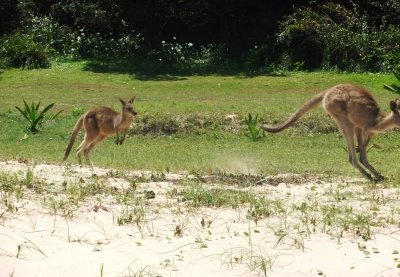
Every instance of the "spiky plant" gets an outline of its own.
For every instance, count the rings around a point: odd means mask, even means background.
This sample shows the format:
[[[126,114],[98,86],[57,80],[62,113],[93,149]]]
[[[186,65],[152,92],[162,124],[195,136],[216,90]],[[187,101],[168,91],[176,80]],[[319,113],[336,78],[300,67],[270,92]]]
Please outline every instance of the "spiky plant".
[[[32,102],[31,105],[27,105],[29,104],[23,98],[24,107],[22,108],[15,106],[15,107],[23,116],[28,122],[29,124],[28,130],[32,132],[33,133],[37,133],[38,131],[38,126],[42,124],[45,119],[45,116],[48,111],[53,107],[55,103],[52,103],[48,105],[42,110],[40,112],[40,102],[36,103]],[[51,120],[57,117],[62,111],[59,111],[59,112],[53,115],[51,115],[49,119]]]

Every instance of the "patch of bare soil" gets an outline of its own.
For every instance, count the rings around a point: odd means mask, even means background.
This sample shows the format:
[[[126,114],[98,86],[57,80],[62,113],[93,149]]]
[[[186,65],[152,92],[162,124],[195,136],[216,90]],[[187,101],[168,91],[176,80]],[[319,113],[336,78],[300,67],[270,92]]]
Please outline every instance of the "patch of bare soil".
[[[373,276],[400,276],[400,224],[399,189],[366,183],[361,179],[343,178],[331,179],[320,177],[287,174],[276,176],[239,176],[231,175],[209,176],[192,176],[186,173],[171,174],[137,171],[119,171],[111,169],[45,164],[34,164],[6,161],[0,163],[0,276]]]

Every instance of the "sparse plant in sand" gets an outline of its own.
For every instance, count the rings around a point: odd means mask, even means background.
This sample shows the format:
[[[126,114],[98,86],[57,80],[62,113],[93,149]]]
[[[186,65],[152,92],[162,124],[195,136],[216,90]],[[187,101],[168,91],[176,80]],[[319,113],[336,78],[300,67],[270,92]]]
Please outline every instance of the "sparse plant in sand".
[[[145,229],[147,222],[147,213],[146,204],[144,200],[139,198],[137,198],[134,203],[126,203],[122,205],[121,210],[117,216],[116,219],[116,223],[119,225],[134,224],[138,229],[142,236],[143,238]]]
[[[14,196],[16,200],[17,200],[21,199],[23,195],[23,191],[22,182],[18,176],[14,175],[4,174],[0,174],[0,194],[2,197],[3,201],[7,201],[10,200],[10,197]]]
[[[23,238],[23,242],[19,243],[13,237],[7,236],[10,240],[14,242],[16,247],[16,251],[15,254],[11,253],[7,253],[7,255],[12,256],[14,256],[19,259],[25,259],[25,253],[26,251],[34,253],[38,253],[41,257],[47,258],[47,256],[40,247],[37,246],[34,242],[29,239],[25,237]],[[0,250],[4,250],[0,248]]]
[[[179,222],[174,224],[174,230],[173,232],[175,237],[182,237],[186,229],[189,222],[188,218],[184,218],[181,220],[179,220]]]
[[[6,192],[1,192],[0,195],[0,203],[4,206],[4,210],[8,212],[14,213],[17,212],[18,208],[17,208],[13,197],[10,193]],[[4,212],[1,214],[4,215]]]
[[[265,218],[267,218],[273,215],[273,210],[271,206],[271,201],[262,196],[257,198],[256,197],[251,201],[249,202],[248,217],[253,219],[257,223],[260,219]]]
[[[236,208],[240,207],[242,204],[250,202],[254,197],[250,192],[232,189],[227,189],[211,188],[204,186],[201,182],[194,180],[182,180],[183,189],[177,193],[189,202],[186,204],[192,207],[206,206],[211,207],[220,207],[222,206]]]
[[[270,256],[264,252],[261,248],[256,250],[251,239],[251,232],[248,232],[247,239],[248,243],[248,247],[234,247],[225,251],[221,255],[221,259],[222,263],[228,265],[233,268],[236,265],[246,265],[250,271],[257,272],[261,276],[268,276],[268,274],[272,268],[273,265],[276,258],[276,256]]]
[[[48,195],[43,198],[43,205],[47,208],[48,208],[51,215],[60,215],[66,218],[72,218],[73,214],[76,209],[76,205],[72,205],[70,200],[67,199],[62,197],[57,197],[53,195]]]

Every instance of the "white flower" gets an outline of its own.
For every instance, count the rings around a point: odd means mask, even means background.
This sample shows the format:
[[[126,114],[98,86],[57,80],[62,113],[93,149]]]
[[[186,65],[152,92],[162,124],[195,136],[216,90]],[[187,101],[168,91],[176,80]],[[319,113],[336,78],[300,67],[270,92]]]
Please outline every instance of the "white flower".
[[[188,43],[188,46],[191,47],[193,46],[193,43]]]
[[[165,44],[165,41],[164,40],[160,43]]]

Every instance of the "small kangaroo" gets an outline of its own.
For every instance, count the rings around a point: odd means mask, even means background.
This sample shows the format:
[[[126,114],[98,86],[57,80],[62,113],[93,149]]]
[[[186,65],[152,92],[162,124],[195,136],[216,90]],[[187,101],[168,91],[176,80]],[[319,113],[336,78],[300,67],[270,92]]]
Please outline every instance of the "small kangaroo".
[[[366,89],[350,84],[339,84],[320,93],[314,96],[287,119],[284,123],[273,126],[270,126],[265,124],[261,127],[268,132],[280,132],[291,126],[297,121],[306,113],[322,104],[325,111],[335,120],[343,135],[347,144],[350,163],[370,180],[379,181],[385,179],[374,167],[369,164],[367,157],[367,146],[372,136],[373,135],[395,127],[400,127],[400,113],[399,115],[400,102],[399,98],[390,102],[391,113],[386,115],[381,112],[379,106],[373,97]],[[357,150],[360,152],[360,163],[374,175],[375,179],[358,163],[356,155]],[[357,138],[358,149],[354,144],[354,138]]]
[[[137,113],[133,106],[133,103],[136,97],[133,97],[127,102],[119,98],[122,105],[122,112],[119,113],[107,107],[98,107],[90,110],[84,113],[77,122],[74,127],[65,153],[63,161],[67,159],[73,145],[80,130],[83,126],[85,130],[84,139],[77,149],[77,154],[80,164],[81,162],[81,154],[83,153],[88,163],[90,163],[89,152],[98,144],[108,136],[116,134],[115,141],[116,144],[122,144],[125,139],[127,130],[128,130],[133,120],[133,116],[137,115]],[[120,137],[120,132],[123,135]]]

